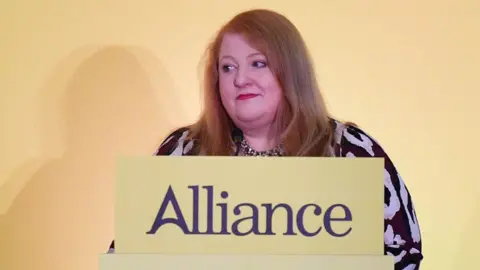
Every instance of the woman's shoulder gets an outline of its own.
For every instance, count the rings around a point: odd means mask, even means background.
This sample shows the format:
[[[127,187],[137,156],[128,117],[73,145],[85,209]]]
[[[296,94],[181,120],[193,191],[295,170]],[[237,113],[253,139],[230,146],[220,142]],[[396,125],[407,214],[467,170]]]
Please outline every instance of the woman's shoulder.
[[[167,135],[154,154],[155,155],[160,156],[164,155],[171,156],[177,156],[192,155],[193,150],[196,145],[196,141],[191,138],[192,129],[188,126],[184,126],[176,129],[172,132]]]
[[[386,155],[382,147],[374,137],[373,137],[364,130],[355,124],[350,122],[342,122],[337,120],[333,120],[334,124],[335,133],[335,146],[338,150],[338,155],[342,157],[385,157]]]
[[[387,157],[387,155],[378,141],[361,128],[350,122],[342,122],[332,118],[332,122],[334,129],[334,146],[337,157]],[[198,147],[198,141],[192,138],[192,130],[190,126],[184,126],[176,129],[167,135],[154,154],[158,156],[164,155],[175,156],[196,155],[196,150]]]

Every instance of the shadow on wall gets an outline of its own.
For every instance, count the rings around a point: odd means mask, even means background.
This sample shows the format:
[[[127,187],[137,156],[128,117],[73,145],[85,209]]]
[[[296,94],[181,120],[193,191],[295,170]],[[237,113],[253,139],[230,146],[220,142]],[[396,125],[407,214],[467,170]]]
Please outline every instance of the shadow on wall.
[[[33,135],[41,137],[41,144],[42,152],[40,156],[28,160],[18,168],[11,174],[7,183],[0,187],[0,215],[5,214],[14,199],[31,177],[35,171],[39,169],[46,161],[52,158],[59,158],[63,153],[65,145],[64,131],[65,127],[64,113],[61,109],[61,96],[64,95],[69,81],[72,77],[76,70],[83,61],[91,56],[101,48],[94,47],[87,47],[76,51],[68,56],[65,60],[58,64],[52,75],[48,79],[40,91],[36,100],[40,103],[37,118],[36,126],[40,129],[38,134]]]
[[[55,70],[54,76],[41,94],[45,103],[44,112],[45,141],[46,153],[61,158],[47,160],[37,159],[28,162],[14,173],[1,190],[0,194],[9,194],[13,201],[7,212],[0,219],[0,243],[7,248],[0,253],[0,269],[10,270],[25,269],[76,270],[97,269],[99,254],[106,251],[113,237],[113,190],[115,158],[119,155],[151,155],[167,133],[174,127],[172,121],[182,119],[182,113],[173,109],[176,104],[175,92],[168,75],[154,55],[141,49],[116,46],[96,49],[86,48],[75,53]],[[68,67],[83,56],[87,56],[70,75]],[[61,131],[65,136],[64,144],[55,144],[62,136],[50,136]],[[57,106],[53,100],[58,100],[62,106]],[[65,85],[63,92],[59,91],[61,85]],[[66,118],[58,117],[57,111]],[[55,149],[49,151],[50,146]]]

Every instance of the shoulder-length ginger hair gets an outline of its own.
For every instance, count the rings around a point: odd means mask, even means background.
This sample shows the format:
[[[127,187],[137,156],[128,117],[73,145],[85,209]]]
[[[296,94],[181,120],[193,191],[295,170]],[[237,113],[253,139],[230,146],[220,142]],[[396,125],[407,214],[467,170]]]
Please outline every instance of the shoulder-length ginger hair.
[[[225,33],[241,34],[258,50],[266,56],[270,68],[283,90],[284,96],[284,101],[277,113],[276,120],[277,127],[280,129],[282,142],[287,156],[332,156],[332,142],[333,132],[328,113],[316,79],[312,62],[308,51],[300,32],[285,16],[273,11],[262,9],[256,9],[243,12],[237,15],[222,27],[206,50],[205,58],[206,62],[203,81],[203,111],[198,121],[191,126],[191,138],[200,140],[199,152],[204,155],[231,155],[234,144],[232,137],[233,124],[222,104],[219,92],[218,60],[220,47]]]

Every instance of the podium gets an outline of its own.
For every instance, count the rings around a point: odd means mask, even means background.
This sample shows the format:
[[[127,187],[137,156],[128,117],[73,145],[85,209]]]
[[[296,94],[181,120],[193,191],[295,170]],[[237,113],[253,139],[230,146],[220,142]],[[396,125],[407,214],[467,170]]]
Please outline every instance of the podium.
[[[260,158],[244,157],[180,157],[156,156],[123,158],[117,164],[115,215],[115,253],[100,255],[100,270],[170,270],[185,269],[212,270],[275,269],[280,270],[309,269],[394,270],[394,257],[384,255],[384,160],[375,158],[321,158],[279,157]]]

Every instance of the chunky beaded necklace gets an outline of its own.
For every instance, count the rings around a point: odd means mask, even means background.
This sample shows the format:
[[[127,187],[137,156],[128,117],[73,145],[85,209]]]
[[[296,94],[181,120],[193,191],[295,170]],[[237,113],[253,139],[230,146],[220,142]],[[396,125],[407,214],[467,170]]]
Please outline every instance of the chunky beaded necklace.
[[[241,150],[245,156],[283,156],[283,149],[282,145],[280,145],[270,150],[264,151],[257,151],[255,150],[251,147],[250,146],[246,140],[242,140],[241,144],[240,145]]]

